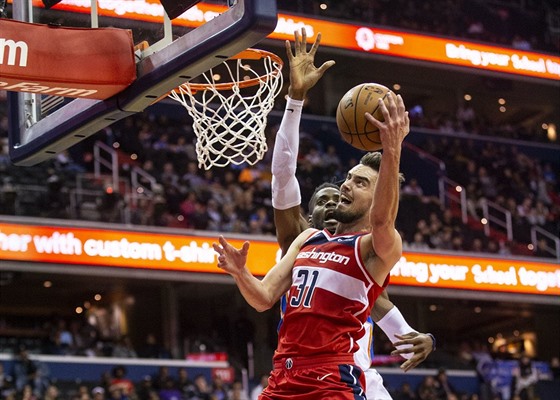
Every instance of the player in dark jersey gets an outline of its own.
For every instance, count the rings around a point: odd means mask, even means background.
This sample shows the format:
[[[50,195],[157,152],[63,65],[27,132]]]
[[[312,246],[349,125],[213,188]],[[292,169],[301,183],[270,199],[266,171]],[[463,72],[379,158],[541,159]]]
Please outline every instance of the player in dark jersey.
[[[358,341],[365,334],[364,326],[374,302],[389,282],[389,272],[402,255],[402,240],[395,228],[399,199],[399,171],[402,143],[409,131],[409,119],[402,98],[391,92],[388,96],[388,104],[378,101],[385,122],[378,121],[369,112],[364,116],[379,129],[383,152],[378,171],[372,166],[380,157],[380,153],[368,153],[348,174],[340,189],[340,198],[332,217],[339,222],[334,235],[325,230],[307,229],[295,239],[283,258],[260,280],[253,276],[246,266],[249,242],[245,242],[241,249],[234,248],[222,236],[214,247],[218,255],[218,267],[232,275],[246,301],[258,311],[270,310],[286,291],[290,291],[283,324],[279,331],[278,345],[274,357],[274,368],[267,388],[260,397],[264,400],[273,399],[305,400],[310,399],[365,399],[365,380],[363,371],[355,362],[354,355],[359,348]]]
[[[300,212],[301,196],[296,174],[299,133],[299,126],[303,103],[308,91],[316,84],[326,70],[333,65],[334,61],[328,61],[318,68],[314,67],[314,59],[320,40],[320,34],[308,52],[306,42],[306,32],[302,29],[301,36],[296,32],[293,52],[289,42],[285,43],[290,67],[290,84],[285,112],[276,137],[272,160],[272,199],[278,242],[284,255],[294,238],[310,226],[319,229],[328,229],[330,233],[334,233],[338,222],[332,216],[340,195],[339,187],[329,183],[321,185],[314,192],[309,203],[310,218],[306,220]],[[354,359],[366,373],[366,395],[368,399],[385,400],[392,398],[384,387],[381,376],[374,370],[369,368],[372,362],[373,321],[379,324],[391,341],[399,346],[397,353],[408,359],[400,367],[407,371],[422,362],[431,352],[434,346],[432,336],[419,333],[412,329],[399,311],[389,299],[387,294],[384,290],[375,303],[370,319],[366,323],[365,328],[367,332],[360,341],[360,354]],[[287,302],[282,297],[281,304],[281,315],[283,316]]]

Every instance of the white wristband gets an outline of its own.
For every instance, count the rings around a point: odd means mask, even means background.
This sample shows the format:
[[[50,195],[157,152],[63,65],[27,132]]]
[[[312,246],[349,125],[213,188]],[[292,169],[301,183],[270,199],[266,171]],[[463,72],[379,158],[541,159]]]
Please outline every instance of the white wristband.
[[[387,314],[376,323],[383,331],[391,341],[393,343],[394,343],[400,340],[394,335],[403,335],[412,332],[416,332],[405,320],[402,314],[398,308],[395,306],[391,308]],[[408,353],[400,355],[409,360],[413,355],[413,353]],[[403,345],[396,348],[401,349],[413,346],[411,345]]]

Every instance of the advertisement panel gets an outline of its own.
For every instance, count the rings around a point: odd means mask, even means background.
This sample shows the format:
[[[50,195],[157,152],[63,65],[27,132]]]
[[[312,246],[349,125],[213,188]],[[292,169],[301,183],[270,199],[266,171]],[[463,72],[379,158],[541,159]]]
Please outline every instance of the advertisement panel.
[[[224,273],[217,267],[217,256],[211,245],[218,241],[216,236],[181,235],[175,234],[73,227],[28,225],[0,222],[0,260],[20,261],[30,263],[50,263],[102,267],[130,268],[220,274]],[[440,288],[560,296],[560,265],[551,263],[459,255],[414,253],[405,251],[401,259],[392,270],[391,284],[431,288]],[[250,240],[251,245],[247,265],[254,275],[263,276],[279,260],[280,250],[274,238],[267,240]],[[244,240],[228,239],[232,245],[239,248]]]
[[[293,32],[302,28],[306,29],[309,42],[313,42],[318,32],[322,32],[322,45],[349,50],[471,68],[496,72],[554,80],[560,80],[560,56],[482,44],[468,41],[376,28],[371,26],[329,21],[279,13],[277,28],[268,38],[280,40],[293,39]],[[164,10],[158,0],[98,0],[98,13],[102,16],[162,23]],[[199,3],[172,21],[174,25],[195,28],[227,10],[224,6],[212,4]],[[90,14],[90,0],[64,0],[54,8],[58,10]],[[34,7],[44,7],[42,0],[33,0]]]

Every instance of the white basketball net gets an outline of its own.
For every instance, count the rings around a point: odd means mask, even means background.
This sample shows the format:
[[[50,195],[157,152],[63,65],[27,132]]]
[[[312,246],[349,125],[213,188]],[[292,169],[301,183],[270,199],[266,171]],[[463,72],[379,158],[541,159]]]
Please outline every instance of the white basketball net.
[[[212,69],[201,75],[207,84],[192,84],[188,82],[169,94],[170,98],[182,104],[193,118],[193,129],[197,138],[195,147],[199,166],[207,170],[214,166],[223,167],[231,163],[237,165],[245,162],[252,165],[261,160],[267,151],[265,132],[267,116],[273,107],[275,98],[282,88],[282,62],[266,56],[258,60],[230,59],[222,63],[220,73],[229,74],[230,84],[224,90],[224,78],[216,82],[215,70]],[[260,73],[255,70],[256,66],[249,63],[259,61],[259,68],[265,71]],[[249,86],[243,85],[249,80],[256,81]]]

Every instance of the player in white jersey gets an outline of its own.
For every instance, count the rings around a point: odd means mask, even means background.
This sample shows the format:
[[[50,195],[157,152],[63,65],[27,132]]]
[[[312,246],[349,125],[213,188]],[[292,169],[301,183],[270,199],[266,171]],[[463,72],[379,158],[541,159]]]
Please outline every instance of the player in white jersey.
[[[309,221],[300,214],[301,195],[295,174],[297,161],[299,130],[303,101],[307,93],[334,63],[330,60],[318,68],[314,67],[314,57],[320,41],[320,33],[311,50],[307,51],[305,30],[302,30],[301,41],[297,31],[295,35],[295,53],[293,53],[290,43],[286,42],[290,71],[290,85],[285,113],[276,138],[272,162],[273,184],[272,188],[273,194],[272,198],[278,241],[284,255],[294,238],[310,226],[319,229],[325,228],[333,234],[337,223],[332,216],[340,194],[339,188],[333,184],[325,184],[318,187],[313,194],[309,203]],[[425,359],[433,349],[433,340],[430,335],[418,333],[410,327],[384,291],[382,296],[377,300],[372,311],[372,316],[391,341],[399,346],[398,353],[408,359],[402,367],[405,371],[413,368]],[[356,363],[366,372],[367,399],[391,399],[383,384],[382,377],[371,367],[373,354],[372,342],[373,336],[373,322],[371,317],[364,326],[366,333],[359,341],[360,349],[355,356]],[[282,300],[280,308],[283,315],[286,302]]]

